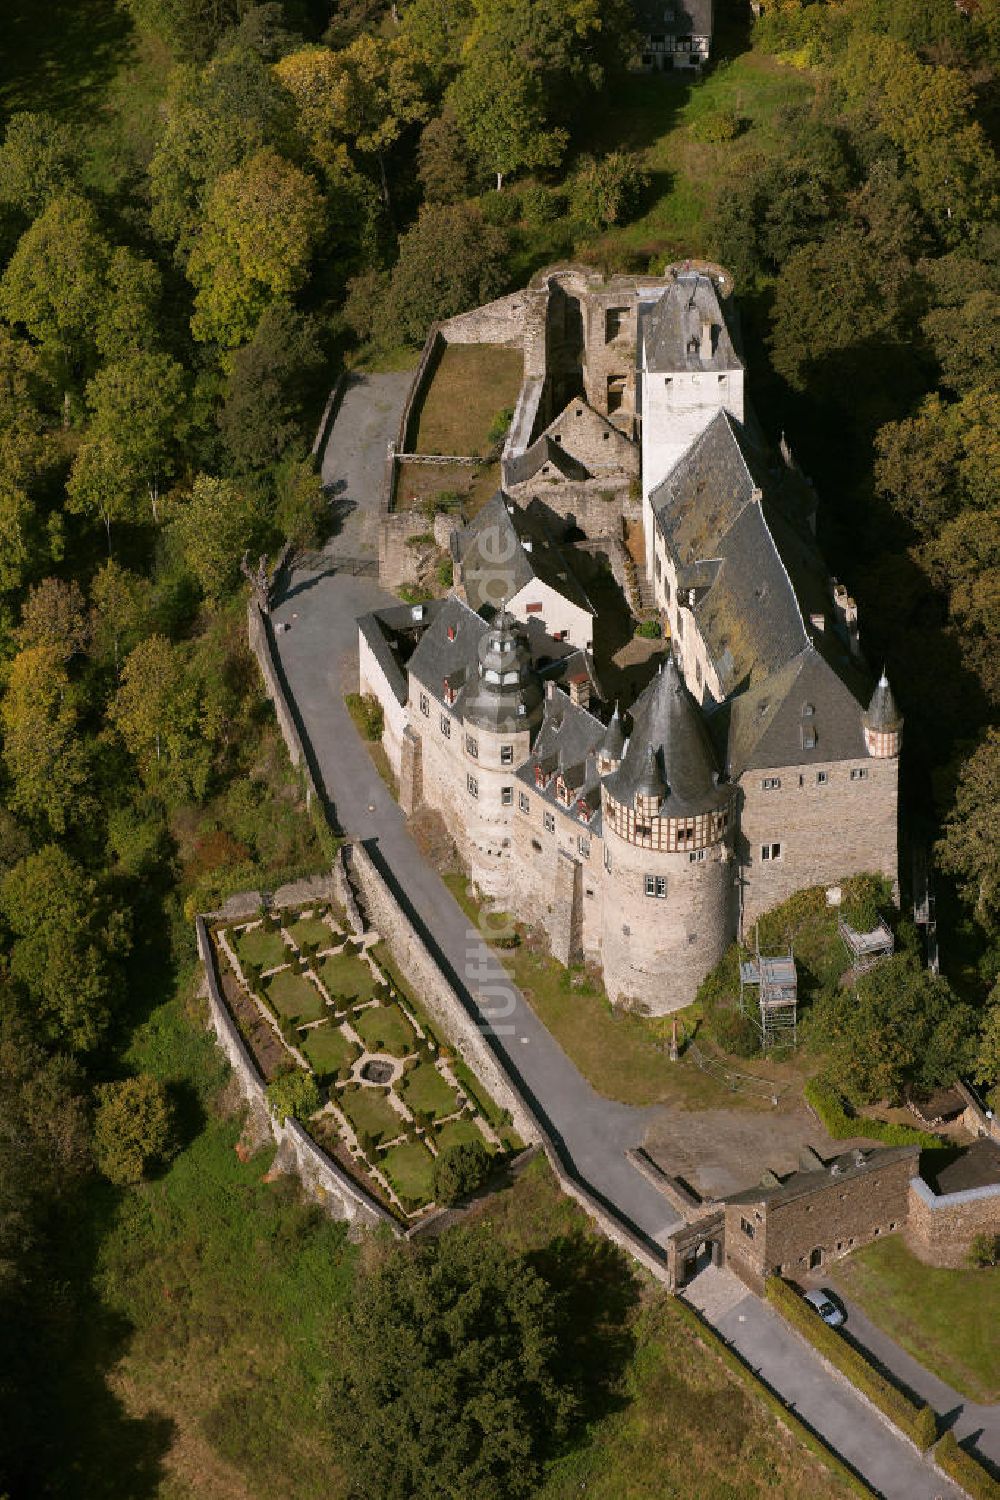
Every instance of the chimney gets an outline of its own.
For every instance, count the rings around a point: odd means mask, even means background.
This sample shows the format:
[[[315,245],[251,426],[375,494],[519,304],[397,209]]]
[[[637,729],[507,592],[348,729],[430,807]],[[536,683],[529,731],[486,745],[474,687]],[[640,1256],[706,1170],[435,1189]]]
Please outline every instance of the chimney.
[[[713,351],[712,342],[713,325],[707,316],[703,316],[701,322],[700,356],[703,362],[711,361]]]
[[[545,695],[547,699],[551,699],[554,697],[556,689],[556,684],[550,680],[545,684]]]
[[[571,702],[577,706],[588,708],[590,701],[590,680],[587,674],[581,673],[570,680],[569,687],[569,694]]]

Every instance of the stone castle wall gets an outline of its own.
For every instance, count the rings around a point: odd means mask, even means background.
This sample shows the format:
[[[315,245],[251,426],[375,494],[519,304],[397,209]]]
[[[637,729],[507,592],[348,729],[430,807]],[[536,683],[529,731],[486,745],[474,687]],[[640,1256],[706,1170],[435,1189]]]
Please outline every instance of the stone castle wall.
[[[920,1150],[915,1146],[910,1154],[855,1176],[840,1177],[830,1174],[824,1184],[787,1202],[726,1204],[725,1212],[726,1264],[759,1293],[763,1291],[763,1277],[774,1272],[796,1280],[807,1274],[814,1251],[820,1250],[822,1266],[883,1235],[900,1230],[906,1224],[910,1201],[910,1181],[916,1170]],[[753,1229],[752,1238],[744,1226]]]
[[[540,1140],[539,1127],[502,1069],[483,1032],[464,1002],[427,947],[423,939],[381,875],[364,846],[356,843],[350,850],[350,874],[359,891],[370,922],[385,941],[396,964],[419,995],[421,1004],[501,1107],[509,1111],[518,1134],[526,1143]]]
[[[589,538],[604,536],[621,537],[623,519],[627,522],[640,521],[642,513],[641,500],[632,497],[632,478],[609,476],[585,480],[568,480],[557,477],[548,478],[540,472],[529,481],[508,487],[508,493],[524,509],[536,501],[543,509],[556,539],[564,532],[580,530]]]
[[[612,1002],[636,1001],[653,1014],[666,1014],[690,1003],[702,979],[721,958],[735,934],[735,866],[725,841],[705,849],[704,859],[692,862],[687,852],[654,852],[628,843],[611,828],[604,817],[605,862],[610,859],[611,868],[602,872],[607,888],[601,949],[606,991]],[[644,888],[647,874],[666,879],[666,897],[647,896]]]
[[[907,1245],[917,1257],[928,1263],[945,1267],[960,1267],[966,1265],[971,1242],[979,1234],[1000,1234],[1000,1184],[942,1195],[938,1195],[918,1176],[910,1184],[908,1217],[905,1234]]]
[[[520,348],[524,344],[526,323],[530,299],[527,291],[519,291],[445,320],[439,327],[447,344],[489,344]]]
[[[763,772],[747,771],[740,781],[743,802],[739,822],[744,860],[743,927],[802,888],[831,884],[858,872],[884,873],[897,889],[898,871],[896,866],[898,761],[867,759],[778,768],[765,774],[780,779],[780,788],[762,789]],[[782,847],[779,860],[761,860],[761,847],[777,842]],[[864,779],[851,780],[851,769],[866,772]],[[816,778],[822,770],[827,781],[820,785]]]

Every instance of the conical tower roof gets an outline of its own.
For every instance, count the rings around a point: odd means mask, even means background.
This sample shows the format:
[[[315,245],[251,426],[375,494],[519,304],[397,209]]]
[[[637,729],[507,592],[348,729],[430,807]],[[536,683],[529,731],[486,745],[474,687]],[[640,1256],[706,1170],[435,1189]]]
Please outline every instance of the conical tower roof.
[[[504,731],[535,728],[540,721],[543,696],[541,682],[533,666],[524,628],[503,608],[481,637],[478,648],[479,675],[465,702],[463,716],[466,721],[482,728]]]
[[[660,799],[659,817],[681,817],[705,812],[728,801],[729,789],[718,784],[717,765],[701,712],[687,690],[675,662],[671,657],[632,707],[633,729],[619,769],[604,781],[610,796],[620,803],[633,807],[636,796],[654,796]]]
[[[605,733],[599,752],[607,759],[616,761],[620,760],[624,749],[625,739],[619,711],[618,701],[616,701],[614,711]]]
[[[864,717],[864,724],[871,730],[881,732],[893,732],[902,726],[902,717],[895,702],[885,671],[883,670]]]

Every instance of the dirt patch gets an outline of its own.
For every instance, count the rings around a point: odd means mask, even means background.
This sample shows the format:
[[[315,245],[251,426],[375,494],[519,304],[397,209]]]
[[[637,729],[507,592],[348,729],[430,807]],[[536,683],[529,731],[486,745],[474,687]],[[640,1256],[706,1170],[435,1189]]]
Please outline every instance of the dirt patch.
[[[803,1145],[809,1145],[824,1159],[868,1143],[861,1137],[835,1142],[806,1107],[766,1114],[716,1109],[689,1111],[661,1105],[643,1143],[648,1153],[667,1173],[684,1178],[700,1194],[711,1198],[757,1185],[767,1168],[780,1175],[796,1170]]]
[[[422,855],[438,872],[449,873],[459,868],[455,843],[440,812],[426,805],[421,805],[408,820],[409,831]]]
[[[485,462],[481,465],[408,463],[401,462],[397,478],[395,507],[396,511],[421,510],[429,500],[436,500],[442,493],[457,495],[456,516],[467,521],[472,518],[500,486],[500,466],[498,462]]]
[[[261,1015],[253,1001],[231,973],[222,975],[223,990],[228,1007],[236,1022],[240,1032],[249,1045],[261,1072],[268,1083],[279,1073],[287,1069],[289,1058],[287,1051],[269,1024]]]

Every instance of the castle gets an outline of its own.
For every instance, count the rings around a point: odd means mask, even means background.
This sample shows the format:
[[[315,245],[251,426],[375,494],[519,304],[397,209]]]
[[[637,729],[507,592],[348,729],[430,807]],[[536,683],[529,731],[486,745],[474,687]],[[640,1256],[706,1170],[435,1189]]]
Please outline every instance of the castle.
[[[815,543],[816,495],[784,444],[770,454],[749,406],[730,279],[719,267],[685,262],[660,277],[611,277],[572,265],[539,274],[526,291],[442,325],[445,339],[516,344],[524,352],[524,379],[502,460],[502,489],[474,520],[451,535],[456,591],[446,600],[376,612],[360,620],[360,686],[384,704],[386,745],[406,812],[425,804],[439,810],[482,892],[523,921],[544,927],[558,959],[599,963],[609,997],[659,1015],[683,1007],[732,940],[765,911],[801,888],[876,870],[896,884],[898,763],[903,724],[884,674],[874,688],[861,655],[856,607],[844,588],[828,577]],[[607,705],[593,657],[595,610],[567,559],[567,537],[625,531],[631,516],[641,517],[643,581],[671,643],[635,702]]]

